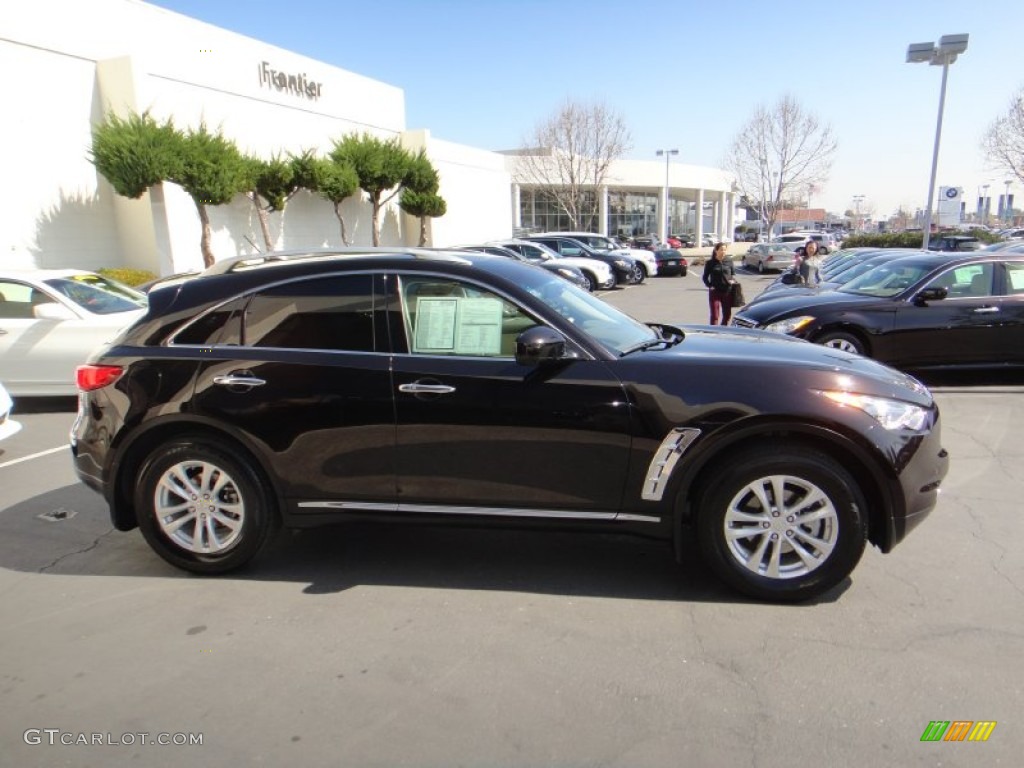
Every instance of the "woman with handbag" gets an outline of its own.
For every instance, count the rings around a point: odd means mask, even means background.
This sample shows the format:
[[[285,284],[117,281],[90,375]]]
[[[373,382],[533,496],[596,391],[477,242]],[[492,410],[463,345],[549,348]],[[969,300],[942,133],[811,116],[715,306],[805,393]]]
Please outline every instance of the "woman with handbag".
[[[718,242],[713,247],[711,256],[705,264],[702,279],[709,292],[710,325],[728,325],[731,319],[732,305],[732,285],[736,282],[732,263],[726,259],[726,247],[724,243]]]

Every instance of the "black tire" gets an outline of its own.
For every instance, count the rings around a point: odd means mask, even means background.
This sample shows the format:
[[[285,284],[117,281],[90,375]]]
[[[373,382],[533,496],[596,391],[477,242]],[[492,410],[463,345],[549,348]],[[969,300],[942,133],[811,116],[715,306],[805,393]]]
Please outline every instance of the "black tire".
[[[765,270],[764,263],[763,261],[759,261],[757,266],[757,270],[759,274],[764,274]]]
[[[719,577],[740,592],[761,599],[786,602],[806,600],[826,592],[847,577],[859,561],[867,538],[867,523],[864,499],[854,479],[839,463],[818,452],[799,447],[787,449],[747,451],[731,458],[719,474],[701,488],[696,499],[699,537],[702,554]],[[762,497],[772,504],[776,489],[783,498],[784,509],[764,509]],[[798,516],[801,512],[807,520],[802,524]],[[801,558],[794,543],[806,554]],[[750,529],[750,536],[737,536]]]
[[[641,263],[637,262],[634,266],[633,271],[633,277],[635,284],[639,284],[643,283],[647,276],[646,270]]]
[[[687,276],[688,271],[688,267],[686,266],[682,266],[680,272],[678,276],[683,277]]]
[[[591,292],[598,290],[599,286],[596,276],[592,273],[584,272],[584,275],[587,281],[588,285],[588,290]]]
[[[238,452],[209,437],[178,438],[155,449],[145,462],[139,474],[135,495],[135,508],[140,530],[151,547],[167,562],[186,571],[203,574],[215,574],[237,569],[254,558],[271,539],[279,520],[272,492],[260,473],[235,457]],[[207,526],[189,525],[189,520],[208,521]]]
[[[867,355],[867,350],[863,341],[858,337],[850,333],[839,331],[828,331],[815,339],[815,343],[864,356]]]

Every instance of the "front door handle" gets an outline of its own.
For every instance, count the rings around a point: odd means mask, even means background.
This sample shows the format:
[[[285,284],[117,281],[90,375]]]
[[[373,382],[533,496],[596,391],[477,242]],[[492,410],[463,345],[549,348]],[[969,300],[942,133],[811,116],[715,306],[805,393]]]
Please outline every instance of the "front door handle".
[[[998,313],[1000,310],[1000,308],[996,306],[992,307],[984,307],[978,308],[973,310],[973,313],[979,314],[994,313]]]
[[[422,394],[448,394],[455,391],[455,387],[447,385],[437,384],[426,384],[413,382],[415,383],[403,384],[398,387],[399,391],[403,393]]]

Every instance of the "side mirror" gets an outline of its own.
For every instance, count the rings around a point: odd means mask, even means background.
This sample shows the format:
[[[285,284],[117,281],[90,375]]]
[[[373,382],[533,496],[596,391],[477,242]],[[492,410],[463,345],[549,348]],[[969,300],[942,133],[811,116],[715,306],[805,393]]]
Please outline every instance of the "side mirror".
[[[920,304],[928,302],[941,300],[946,298],[948,294],[948,289],[944,287],[933,287],[923,289],[915,296],[914,301]]]
[[[537,366],[547,362],[553,362],[567,358],[565,347],[566,339],[562,334],[555,330],[545,326],[535,326],[522,332],[516,339],[516,352],[515,359],[518,364],[526,366]]]
[[[73,320],[78,319],[73,311],[63,305],[56,302],[47,302],[38,304],[33,307],[33,316],[37,319],[58,321]]]

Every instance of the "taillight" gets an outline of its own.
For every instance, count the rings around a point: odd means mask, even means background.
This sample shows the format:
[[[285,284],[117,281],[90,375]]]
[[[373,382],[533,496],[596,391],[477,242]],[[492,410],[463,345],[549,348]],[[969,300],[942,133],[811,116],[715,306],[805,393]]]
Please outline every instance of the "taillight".
[[[90,365],[77,366],[76,373],[76,381],[78,389],[86,392],[96,390],[108,386],[117,380],[123,374],[123,368],[119,366],[103,365]]]

